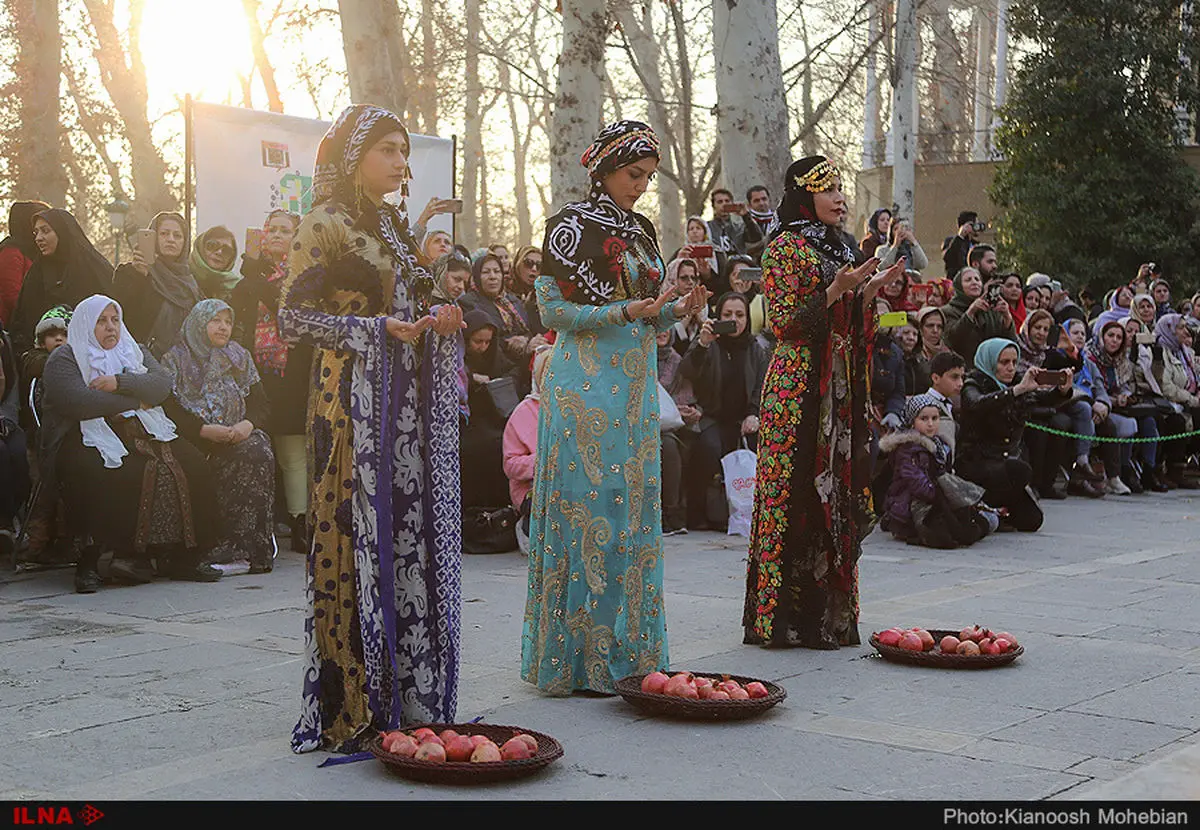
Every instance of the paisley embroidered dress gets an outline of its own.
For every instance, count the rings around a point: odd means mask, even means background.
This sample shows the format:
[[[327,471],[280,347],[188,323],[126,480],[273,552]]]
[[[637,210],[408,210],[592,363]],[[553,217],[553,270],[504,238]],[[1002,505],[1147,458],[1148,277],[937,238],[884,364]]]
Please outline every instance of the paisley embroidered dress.
[[[461,546],[458,449],[458,375],[463,360],[461,335],[442,337],[429,330],[412,346],[389,337],[385,326],[388,315],[411,322],[429,312],[432,278],[418,263],[405,218],[389,205],[376,206],[355,195],[354,177],[361,158],[379,138],[405,129],[395,115],[378,107],[359,105],[345,109],[319,147],[313,188],[318,205],[302,222],[294,241],[277,318],[282,339],[315,347],[309,413],[310,524],[314,529],[307,565],[307,616],[302,715],[293,732],[292,750],[358,751],[378,731],[421,722],[454,720],[458,680]]]
[[[653,229],[646,218],[624,210],[594,189],[590,200],[569,205],[547,222],[545,270],[535,283],[542,324],[558,333],[542,385],[530,528],[530,568],[522,644],[522,677],[550,694],[565,695],[578,688],[612,693],[615,679],[668,666],[663,595],[659,414],[656,381],[656,330],[678,322],[671,304],[656,319],[627,320],[622,309],[632,299],[656,295],[664,270]]]
[[[875,522],[870,503],[867,406],[871,343],[874,336],[874,312],[858,292],[846,293],[828,310],[825,291],[842,263],[826,255],[806,238],[806,233],[825,235],[824,225],[806,221],[804,231],[784,230],[764,249],[762,285],[768,308],[768,325],[778,340],[764,382],[760,411],[757,475],[743,621],[746,643],[831,648],[859,643],[857,567],[862,542]]]

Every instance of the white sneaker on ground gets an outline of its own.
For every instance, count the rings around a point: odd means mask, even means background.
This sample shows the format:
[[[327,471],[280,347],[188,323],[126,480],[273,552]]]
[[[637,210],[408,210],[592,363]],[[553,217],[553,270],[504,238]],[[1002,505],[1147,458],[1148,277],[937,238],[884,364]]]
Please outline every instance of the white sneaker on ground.
[[[1128,495],[1132,493],[1129,487],[1118,477],[1107,478],[1107,482],[1105,490],[1107,494],[1122,495]]]

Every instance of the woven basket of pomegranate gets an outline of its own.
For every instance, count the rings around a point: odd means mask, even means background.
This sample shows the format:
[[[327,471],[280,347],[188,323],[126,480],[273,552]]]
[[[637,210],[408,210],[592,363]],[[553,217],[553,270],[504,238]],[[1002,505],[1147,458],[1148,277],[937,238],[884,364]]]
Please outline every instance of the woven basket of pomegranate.
[[[763,713],[786,698],[786,691],[778,685],[754,678],[720,673],[690,672],[671,673],[655,672],[647,675],[632,675],[617,681],[615,685],[618,693],[632,705],[649,713],[668,717],[698,720],[730,720],[754,717]]]
[[[510,780],[534,774],[564,755],[562,746],[552,736],[519,727],[476,723],[460,724],[432,724],[384,733],[373,739],[367,749],[392,772],[410,780],[446,784],[479,784]]]
[[[980,669],[993,668],[1009,664],[1024,653],[1024,649],[1010,633],[996,632],[975,625],[957,631],[919,628],[906,629],[894,628],[872,634],[868,641],[884,659],[892,662],[941,668],[966,669]]]

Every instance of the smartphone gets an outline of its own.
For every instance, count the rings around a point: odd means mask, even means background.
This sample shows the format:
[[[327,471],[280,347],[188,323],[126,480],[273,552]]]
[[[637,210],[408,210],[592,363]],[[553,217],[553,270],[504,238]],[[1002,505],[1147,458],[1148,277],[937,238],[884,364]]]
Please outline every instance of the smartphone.
[[[727,203],[724,207],[724,211],[727,213],[738,213],[746,207],[745,203],[735,202]]]
[[[147,228],[145,229],[138,229],[136,233],[136,244],[137,248],[141,253],[144,261],[147,266],[152,265],[156,260],[156,231],[152,229]]]
[[[441,201],[447,206],[450,213],[457,214],[461,214],[464,209],[464,203],[462,199],[445,199]]]
[[[992,282],[987,287],[985,294],[986,301],[992,306],[996,306],[1003,301],[1002,286],[1000,282]]]
[[[715,321],[712,325],[712,334],[717,335],[734,334],[737,329],[737,322],[734,320],[723,320],[721,321]]]
[[[1035,379],[1039,385],[1050,386],[1059,386],[1065,382],[1067,378],[1067,373],[1063,370],[1049,370],[1040,368],[1035,371]]]
[[[1151,345],[1155,343],[1156,339],[1154,334],[1149,332],[1140,332],[1135,335],[1135,343],[1142,345]]]
[[[692,245],[691,248],[693,257],[700,258],[707,258],[713,255],[714,250],[713,245],[705,244],[703,245]]]
[[[878,327],[883,328],[898,328],[909,324],[909,319],[907,313],[903,311],[897,311],[895,312],[888,312],[884,313],[879,316]]]
[[[260,228],[247,228],[245,236],[245,257],[253,259],[258,259],[261,255],[261,247],[263,236],[263,230]]]
[[[748,282],[755,283],[760,282],[762,277],[762,268],[744,267],[737,272],[737,279]]]

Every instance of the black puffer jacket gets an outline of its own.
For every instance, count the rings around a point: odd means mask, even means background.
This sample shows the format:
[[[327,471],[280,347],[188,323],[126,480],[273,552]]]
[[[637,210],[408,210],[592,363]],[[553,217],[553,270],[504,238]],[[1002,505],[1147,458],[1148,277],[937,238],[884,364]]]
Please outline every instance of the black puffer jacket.
[[[1070,399],[1070,392],[1064,393],[1057,389],[1033,391],[1020,396],[1014,395],[1012,387],[1002,386],[989,376],[978,370],[974,370],[968,375],[961,394],[961,425],[957,444],[960,468],[970,459],[999,459],[1020,457],[1023,432],[1031,411],[1039,407],[1056,407]]]

